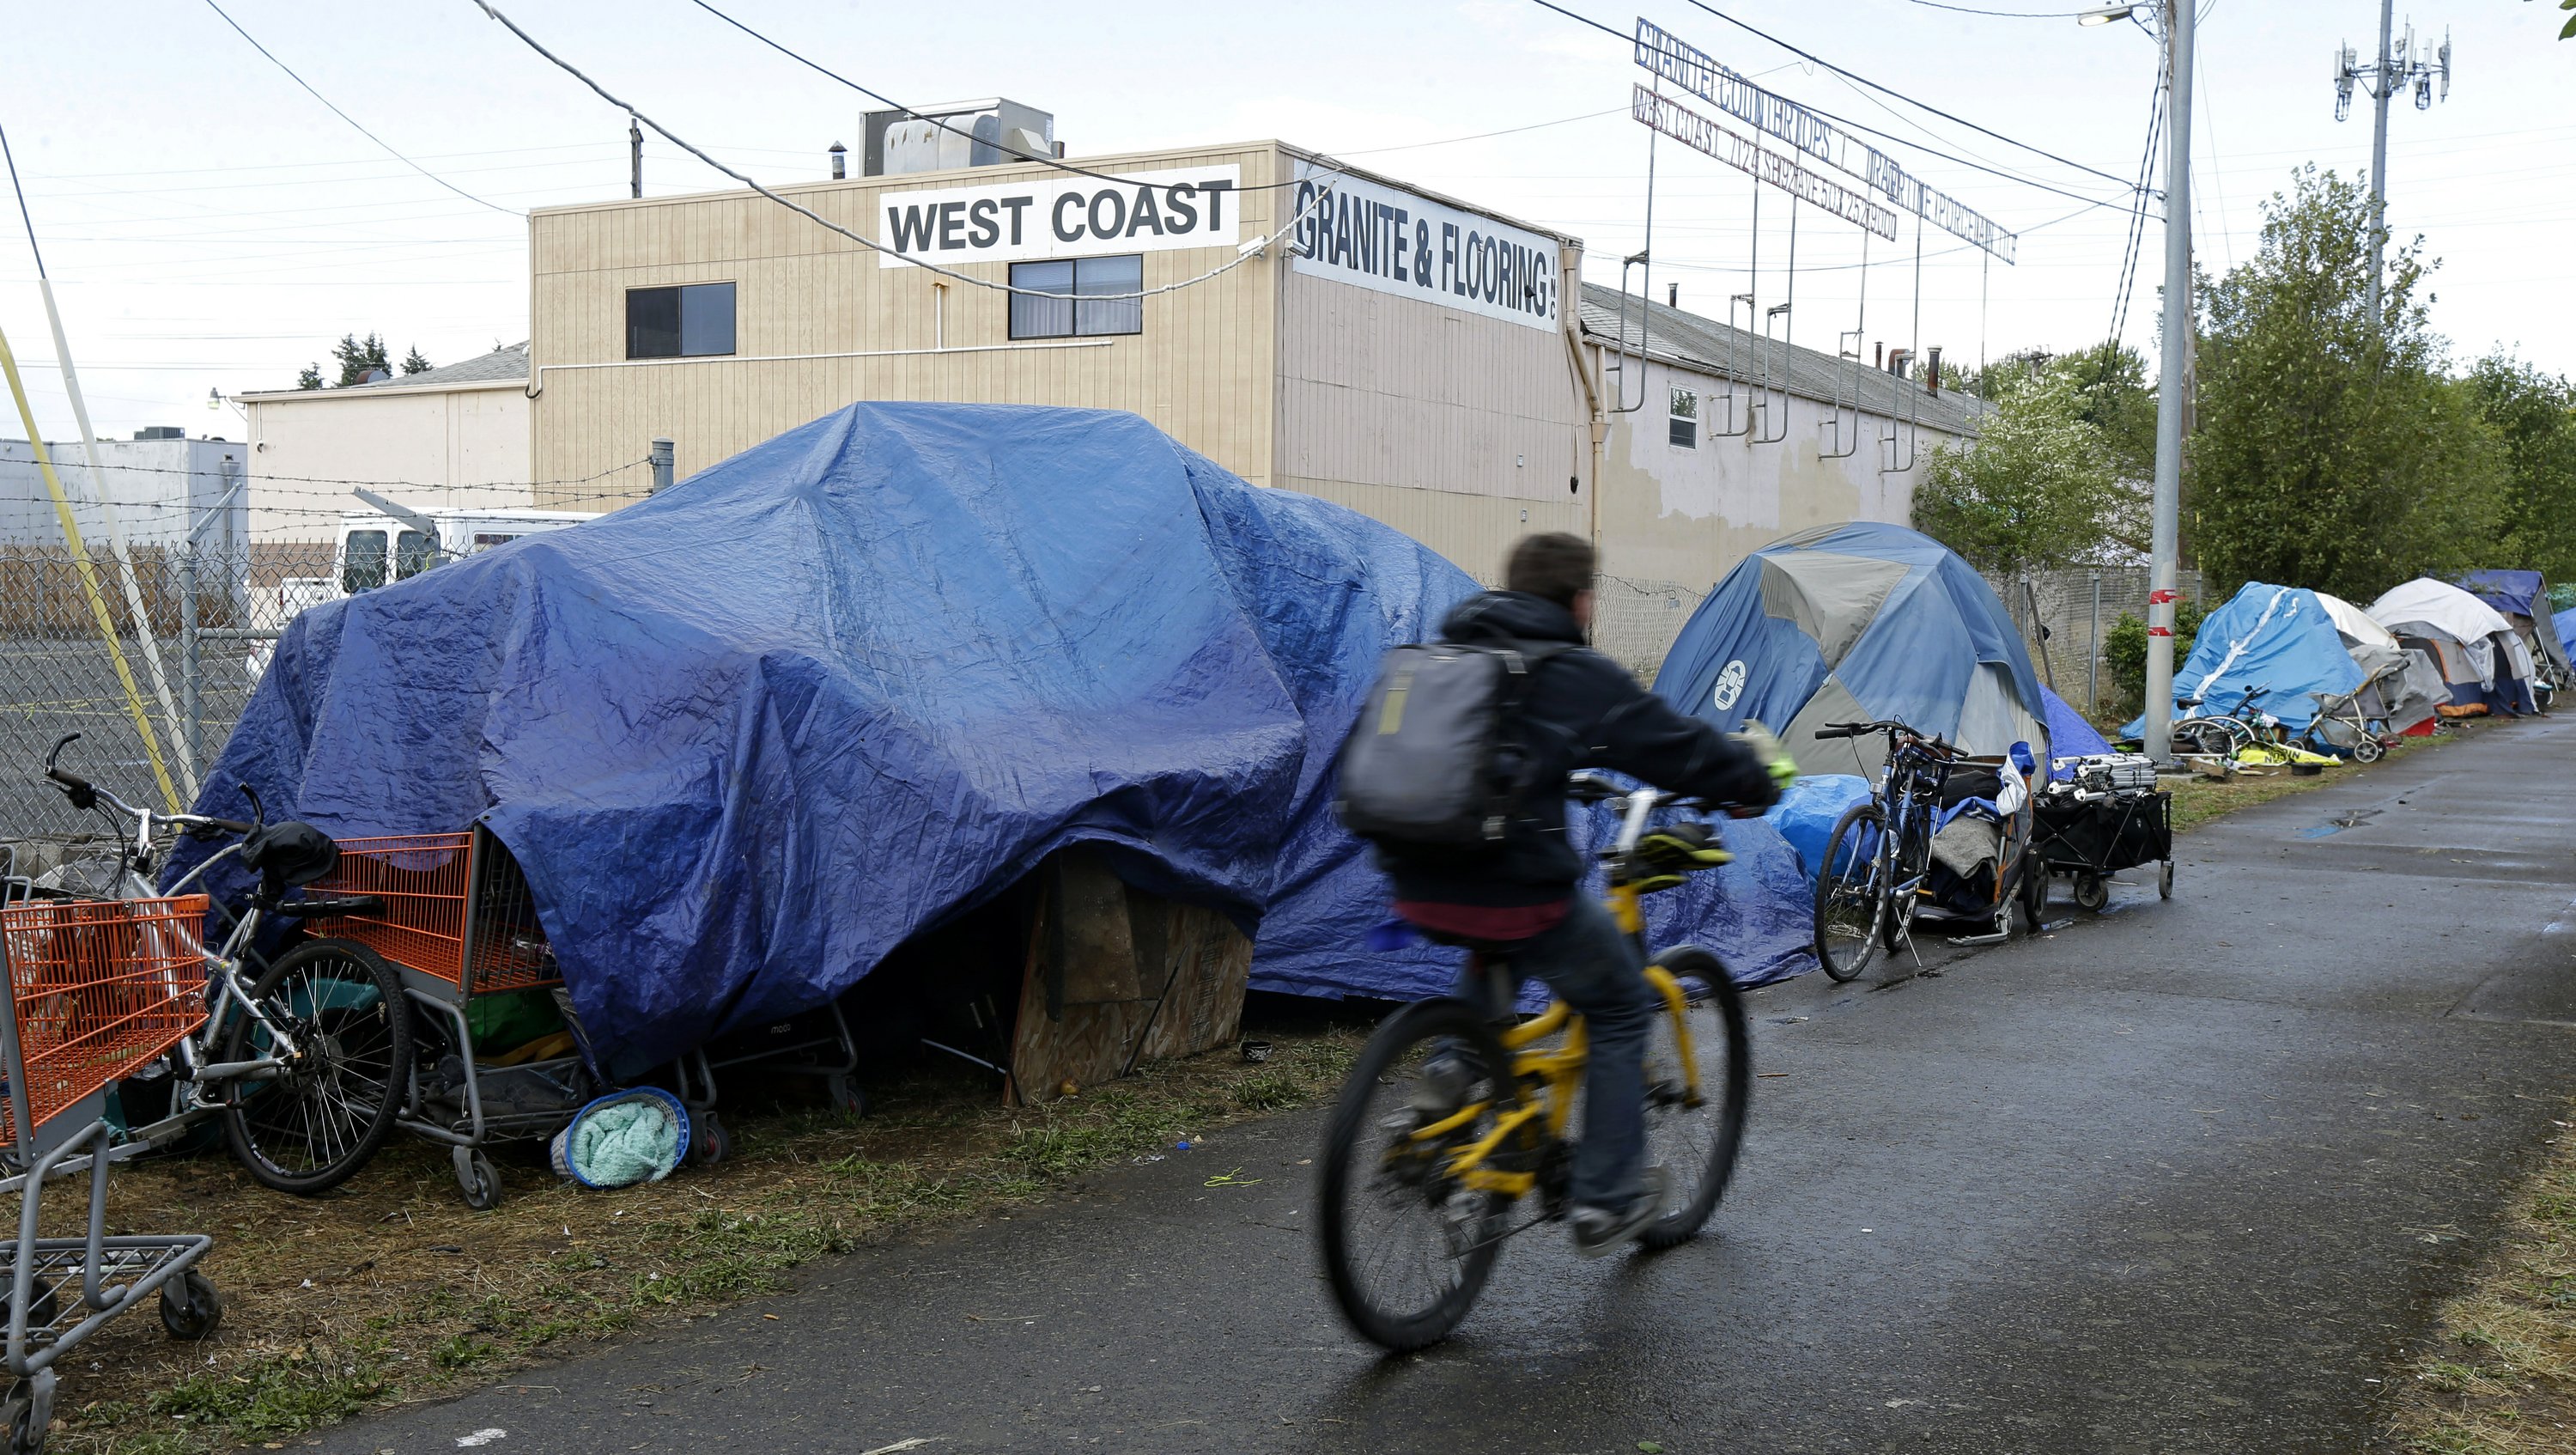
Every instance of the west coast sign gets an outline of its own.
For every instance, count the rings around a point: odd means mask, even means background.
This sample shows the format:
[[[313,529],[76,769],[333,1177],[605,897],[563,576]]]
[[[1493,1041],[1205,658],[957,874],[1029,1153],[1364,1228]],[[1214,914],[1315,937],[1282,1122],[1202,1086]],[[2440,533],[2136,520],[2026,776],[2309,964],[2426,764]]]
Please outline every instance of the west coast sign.
[[[1135,174],[1113,181],[1060,173],[1001,184],[878,194],[875,219],[882,267],[901,267],[920,261],[944,266],[1236,245],[1240,239],[1239,166],[1229,165]]]

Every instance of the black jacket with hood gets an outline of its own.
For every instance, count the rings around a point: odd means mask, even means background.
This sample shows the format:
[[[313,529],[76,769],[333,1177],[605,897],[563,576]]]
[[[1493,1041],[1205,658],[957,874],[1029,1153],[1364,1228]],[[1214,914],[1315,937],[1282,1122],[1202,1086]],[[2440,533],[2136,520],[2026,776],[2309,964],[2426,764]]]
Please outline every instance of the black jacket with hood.
[[[1498,847],[1463,856],[1453,850],[1422,851],[1381,843],[1377,853],[1399,900],[1486,906],[1526,906],[1569,899],[1587,867],[1568,839],[1563,789],[1568,773],[1588,766],[1620,771],[1672,792],[1734,805],[1769,806],[1778,796],[1767,769],[1756,756],[1706,723],[1681,713],[1642,687],[1627,670],[1583,644],[1583,632],[1568,609],[1538,595],[1494,590],[1464,601],[1443,621],[1441,639],[1460,644],[1520,642],[1573,645],[1535,667],[1517,721],[1530,758],[1532,789],[1513,816]]]

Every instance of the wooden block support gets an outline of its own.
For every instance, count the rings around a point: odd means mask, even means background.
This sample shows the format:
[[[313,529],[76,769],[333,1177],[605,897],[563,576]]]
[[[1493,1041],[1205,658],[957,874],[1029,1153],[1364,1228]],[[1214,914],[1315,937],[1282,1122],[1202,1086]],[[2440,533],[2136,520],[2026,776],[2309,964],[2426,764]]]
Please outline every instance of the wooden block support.
[[[1098,854],[1078,849],[1052,856],[1040,872],[1044,888],[1031,934],[1014,1038],[1012,1093],[1019,1104],[1052,1100],[1066,1090],[1108,1082],[1146,1060],[1199,1053],[1232,1043],[1239,1030],[1253,946],[1220,912],[1170,902],[1123,885]]]

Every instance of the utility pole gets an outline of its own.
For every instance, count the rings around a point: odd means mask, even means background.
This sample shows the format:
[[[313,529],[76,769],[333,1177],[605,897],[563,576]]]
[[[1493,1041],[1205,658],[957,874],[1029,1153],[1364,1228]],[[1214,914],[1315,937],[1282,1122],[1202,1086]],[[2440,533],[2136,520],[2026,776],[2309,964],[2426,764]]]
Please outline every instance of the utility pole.
[[[2339,48],[2336,67],[2337,121],[2347,120],[2356,81],[2372,97],[2374,110],[2371,238],[2373,263],[2368,290],[2369,314],[2375,326],[2380,316],[2384,250],[2388,120],[2390,99],[2400,89],[2412,85],[2418,110],[2430,109],[2434,99],[2434,79],[2439,78],[2441,99],[2447,100],[2451,53],[2448,33],[2437,52],[2419,56],[2410,22],[2403,41],[2392,50],[2393,0],[2382,0],[2374,63],[2361,66],[2349,44]]]
[[[2151,566],[2143,737],[2144,753],[2161,764],[2170,759],[2174,630],[2178,589],[2178,512],[2194,310],[2192,300],[2189,182],[2194,48],[2194,0],[2163,0],[2163,21],[2167,48],[2168,181],[2165,197],[2166,269],[2152,515]]]
[[[643,139],[637,119],[630,114],[630,160],[631,168],[630,197],[638,199],[642,198],[643,172]]]

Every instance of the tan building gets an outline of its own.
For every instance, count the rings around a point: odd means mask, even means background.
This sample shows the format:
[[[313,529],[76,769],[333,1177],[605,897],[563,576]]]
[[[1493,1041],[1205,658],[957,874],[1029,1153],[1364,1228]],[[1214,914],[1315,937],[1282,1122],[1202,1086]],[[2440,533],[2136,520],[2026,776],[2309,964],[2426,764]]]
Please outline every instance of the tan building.
[[[1668,444],[1676,378],[1721,375],[1723,353],[1662,309],[1644,363],[1653,416],[1611,414],[1600,329],[1580,306],[1581,242],[1269,141],[1077,160],[1095,178],[1027,162],[780,187],[782,197],[898,253],[884,256],[756,194],[741,191],[542,209],[531,215],[531,472],[537,480],[589,479],[643,458],[653,438],[673,439],[682,477],[857,399],[1017,402],[1133,410],[1253,483],[1308,491],[1383,519],[1486,578],[1517,535],[1546,528],[1597,534],[1613,571],[1694,601],[1742,552],[1810,519],[1904,518],[1913,472],[1881,469],[1876,444],[1837,460],[1818,452],[1812,392],[1829,370],[1777,360],[1784,383],[1757,443],[1718,438],[1684,459]],[[916,259],[989,283],[1074,294],[1064,301],[978,286],[914,265]],[[1654,622],[1620,654],[1643,664],[1662,653]],[[1880,374],[1874,398],[1920,392]]]
[[[406,507],[524,508],[532,505],[527,343],[412,375],[340,388],[257,392],[236,396],[249,422],[250,534],[255,543],[330,541],[341,512],[367,508],[350,490],[362,482]],[[631,488],[641,494],[643,472],[638,470]]]

